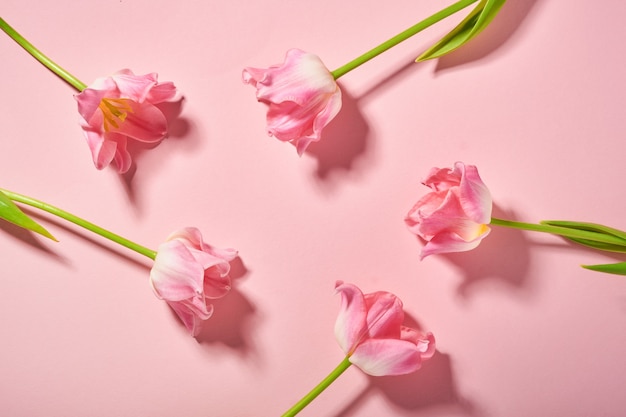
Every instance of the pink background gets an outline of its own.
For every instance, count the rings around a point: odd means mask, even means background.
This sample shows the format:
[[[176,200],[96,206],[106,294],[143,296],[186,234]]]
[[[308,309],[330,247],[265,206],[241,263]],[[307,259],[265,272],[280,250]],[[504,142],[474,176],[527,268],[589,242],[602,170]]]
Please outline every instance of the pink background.
[[[331,70],[450,3],[442,0],[357,1],[131,0],[58,1],[2,0],[0,14],[35,45],[86,83],[127,66],[140,74],[157,71],[162,81],[173,80],[185,96],[180,116],[172,124],[171,137],[152,150],[137,149],[132,172],[120,177],[113,169],[95,170],[78,124],[74,92],[3,34],[0,38],[0,139],[0,186],[47,201],[155,249],[175,228],[197,226],[211,244],[239,249],[234,292],[216,304],[216,312],[198,341],[190,337],[166,304],[156,299],[148,285],[150,260],[51,217],[29,210],[61,241],[57,244],[1,223],[0,334],[0,414],[4,416],[187,416],[279,416],[343,359],[332,332],[339,301],[333,290],[336,279],[355,283],[365,291],[388,290],[400,296],[411,319],[435,333],[439,353],[417,373],[406,377],[370,378],[353,366],[300,415],[305,416],[524,416],[612,417],[626,415],[626,278],[585,271],[579,264],[622,261],[626,258],[584,250],[555,237],[496,228],[476,251],[418,260],[421,243],[404,228],[403,216],[426,189],[419,183],[431,166],[449,167],[458,160],[477,165],[494,198],[497,215],[529,222],[554,218],[599,222],[626,230],[624,189],[625,125],[624,1],[509,0],[493,24],[466,48],[442,60],[416,64],[412,60],[463,16],[453,17],[341,78],[345,107],[325,133],[325,141],[299,158],[292,146],[265,136],[265,110],[240,78],[242,67],[278,64],[292,46],[318,54]]]

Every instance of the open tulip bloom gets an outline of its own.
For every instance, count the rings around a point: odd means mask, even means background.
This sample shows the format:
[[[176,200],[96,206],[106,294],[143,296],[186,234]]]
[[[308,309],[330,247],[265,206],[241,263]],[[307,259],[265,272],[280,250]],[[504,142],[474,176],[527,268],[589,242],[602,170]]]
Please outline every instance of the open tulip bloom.
[[[78,104],[78,111],[81,117],[80,123],[96,169],[102,169],[114,162],[119,173],[126,173],[132,164],[131,157],[127,150],[128,139],[146,143],[158,143],[168,135],[168,124],[165,116],[158,105],[164,102],[176,100],[179,96],[173,82],[158,82],[156,73],[137,75],[127,69],[123,69],[109,76],[98,78],[89,87],[48,58],[0,18],[0,28],[38,60],[79,92],[75,97]]]
[[[192,335],[197,336],[203,324],[213,313],[213,307],[209,302],[227,295],[231,288],[230,277],[230,262],[237,257],[237,251],[233,249],[218,249],[204,242],[200,230],[190,227],[181,229],[173,233],[159,247],[157,252],[111,232],[72,214],[43,202],[8,190],[0,189],[0,217],[16,225],[40,234],[56,241],[50,233],[16,206],[14,201],[45,211],[86,229],[147,257],[154,261],[149,282],[157,298],[164,300],[175,312]]]
[[[335,338],[346,356],[342,362],[318,385],[283,415],[283,417],[293,417],[312,401],[347,369],[353,364],[370,376],[386,376],[408,374],[419,369],[423,361],[432,357],[435,352],[435,341],[432,333],[418,330],[403,325],[404,317],[403,305],[400,299],[393,294],[381,291],[365,294],[355,285],[338,281],[335,287],[337,292],[341,297],[341,305],[335,326]]]
[[[430,255],[473,250],[489,234],[491,225],[555,234],[566,238],[573,242],[595,249],[613,252],[626,253],[626,232],[613,228],[594,223],[554,220],[541,222],[537,224],[500,219],[491,216],[492,208],[492,199],[491,194],[479,175],[476,166],[456,162],[452,168],[432,168],[422,183],[432,190],[421,198],[409,211],[405,218],[405,222],[409,230],[425,242],[420,254],[421,259]],[[598,265],[582,265],[588,269],[615,274],[626,275],[626,262],[612,264]]]
[[[341,110],[341,91],[336,80],[366,62],[434,24],[478,1],[477,5],[459,25],[417,58],[417,62],[437,58],[456,50],[479,33],[491,22],[506,0],[460,0],[402,32],[353,60],[333,71],[329,71],[318,56],[298,49],[291,49],[287,53],[283,64],[270,66],[266,69],[250,67],[244,69],[242,75],[243,82],[256,88],[257,100],[267,105],[267,133],[282,141],[289,142],[295,146],[298,154],[302,155],[310,144],[321,139],[323,130]]]

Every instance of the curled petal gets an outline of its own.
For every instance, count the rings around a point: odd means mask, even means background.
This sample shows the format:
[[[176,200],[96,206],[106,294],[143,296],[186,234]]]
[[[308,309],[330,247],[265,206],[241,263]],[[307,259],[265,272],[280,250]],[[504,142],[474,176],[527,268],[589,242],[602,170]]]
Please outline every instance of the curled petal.
[[[399,375],[410,373],[420,368],[422,360],[421,354],[416,345],[408,341],[396,339],[369,339],[360,344],[349,358],[350,362],[356,365],[367,374],[374,376]]]
[[[434,335],[430,332],[425,333],[419,330],[403,326],[402,325],[401,334],[401,339],[408,341],[416,345],[416,347],[419,352],[422,359],[428,359],[432,357],[436,351]]]
[[[205,311],[199,314],[197,310],[193,310],[180,303],[168,303],[168,304],[174,311],[181,320],[189,332],[194,337],[198,335],[202,327],[203,322],[212,316],[214,309],[212,305],[206,306]]]
[[[461,173],[458,169],[442,168],[433,167],[430,171],[422,183],[435,191],[446,191],[459,185],[461,181]]]

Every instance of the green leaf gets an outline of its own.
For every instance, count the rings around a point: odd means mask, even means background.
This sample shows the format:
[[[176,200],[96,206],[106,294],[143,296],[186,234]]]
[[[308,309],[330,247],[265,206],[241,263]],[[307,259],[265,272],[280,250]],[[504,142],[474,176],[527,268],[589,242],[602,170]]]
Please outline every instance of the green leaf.
[[[506,0],[481,0],[479,3],[461,23],[434,45],[419,56],[416,60],[418,62],[441,57],[442,56],[449,53],[465,44],[481,32],[495,17]]]
[[[620,245],[590,240],[567,237],[563,237],[577,243],[589,247],[600,250],[611,252],[626,253],[626,242],[624,246]]]
[[[626,242],[626,232],[613,228],[599,224],[595,223],[583,222],[565,221],[553,220],[543,221],[539,222],[543,224],[573,229],[591,231],[607,235],[615,236],[622,239]]]
[[[582,265],[582,267],[590,270],[607,273],[611,274],[622,275],[626,275],[626,262],[622,262],[620,263],[609,264],[587,265]]]
[[[569,240],[582,245],[600,250],[613,252],[626,253],[626,232],[596,223],[583,222],[565,221],[552,220],[548,221],[540,221],[541,224],[594,233],[600,236],[611,236],[616,241],[613,243],[603,242],[590,239],[586,239],[567,237],[563,236]]]
[[[20,227],[30,230],[55,241],[59,241],[51,235],[46,229],[24,213],[20,208],[16,206],[10,198],[0,191],[0,217]]]

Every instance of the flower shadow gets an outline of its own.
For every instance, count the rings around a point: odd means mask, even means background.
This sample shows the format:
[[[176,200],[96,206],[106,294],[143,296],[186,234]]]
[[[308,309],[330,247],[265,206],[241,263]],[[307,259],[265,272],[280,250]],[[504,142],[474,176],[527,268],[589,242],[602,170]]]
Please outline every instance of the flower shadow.
[[[469,401],[459,396],[455,385],[450,356],[437,350],[432,358],[426,361],[418,371],[406,375],[373,377],[368,375],[369,383],[363,391],[339,412],[335,417],[347,417],[359,415],[356,411],[367,396],[376,393],[382,394],[393,406],[405,410],[432,410],[438,408],[448,408],[460,409],[467,415],[472,415],[474,408]]]
[[[468,415],[472,415],[473,408],[469,402],[458,395],[451,364],[450,356],[437,350],[431,358],[423,362],[421,368],[415,372],[409,374],[396,376],[367,376],[369,383],[363,391],[339,412],[335,417],[347,417],[358,414],[356,410],[361,402],[372,393],[380,393],[394,406],[406,410],[418,410],[431,409],[439,407],[461,409]],[[409,327],[423,331],[422,326],[411,316],[405,313],[405,319],[403,324]]]
[[[503,45],[507,43],[520,28],[528,16],[535,5],[540,0],[508,0],[502,7],[498,14],[490,24],[475,38],[462,47],[455,51],[438,59],[435,71],[437,73],[483,59],[502,47]]]
[[[326,180],[334,171],[350,171],[354,166],[356,160],[366,154],[371,138],[369,134],[370,129],[358,106],[358,101],[341,85],[342,93],[342,108],[335,118],[324,130],[322,139],[318,142],[311,143],[305,152],[317,160],[317,166],[315,174],[320,180]]]
[[[522,289],[528,285],[528,274],[531,261],[529,243],[522,230],[493,226],[491,232],[480,244],[476,249],[466,252],[443,254],[442,258],[455,265],[463,275],[463,280],[456,291],[463,297],[469,296],[470,291],[486,280],[495,279],[507,284],[511,288],[518,290]],[[494,217],[504,218],[512,220],[517,219],[513,211],[505,212],[494,205]]]
[[[186,98],[182,97],[176,101],[159,103],[155,106],[160,109],[166,118],[168,125],[168,135],[163,141],[156,143],[146,143],[133,140],[128,140],[127,149],[131,156],[132,164],[129,170],[120,176],[128,197],[131,202],[136,203],[136,195],[134,185],[134,180],[137,173],[138,166],[142,164],[142,160],[147,151],[154,149],[172,140],[178,140],[187,137],[192,129],[192,125],[188,119],[180,116]],[[164,151],[163,154],[170,154]]]
[[[214,308],[214,313],[203,326],[199,334],[196,338],[197,342],[204,345],[213,345],[220,344],[239,352],[245,357],[252,351],[251,332],[251,318],[256,314],[256,306],[241,292],[237,288],[233,288],[226,296],[220,299],[210,301]],[[231,277],[234,286],[249,273],[239,257],[231,261]]]

